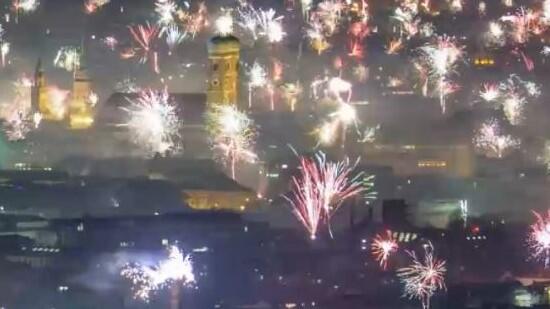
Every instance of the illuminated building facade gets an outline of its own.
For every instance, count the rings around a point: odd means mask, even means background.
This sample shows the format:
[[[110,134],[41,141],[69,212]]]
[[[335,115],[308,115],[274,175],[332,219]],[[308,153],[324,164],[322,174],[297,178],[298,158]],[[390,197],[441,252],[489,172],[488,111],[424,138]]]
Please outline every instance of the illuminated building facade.
[[[93,123],[93,112],[90,100],[91,88],[91,81],[85,69],[81,68],[77,69],[74,73],[73,84],[73,89],[68,104],[68,111],[63,92],[65,91],[47,86],[45,74],[42,68],[41,61],[39,61],[36,68],[32,92],[31,105],[34,110],[40,112],[44,120],[48,121],[59,122],[68,120],[70,129],[76,130],[89,128]],[[56,96],[62,96],[57,99]]]
[[[41,113],[44,120],[55,121],[60,121],[64,119],[65,113],[64,108],[58,108],[51,103],[50,96],[50,92],[54,90],[47,86],[46,82],[46,78],[44,72],[42,68],[41,62],[39,59],[35,72],[34,81],[32,93],[32,100],[31,104],[33,109]]]
[[[240,51],[240,44],[238,39],[232,36],[216,36],[209,41],[207,46],[208,50],[209,63],[208,72],[207,99],[207,104],[237,104],[238,94],[239,63]]]
[[[83,68],[79,68],[74,74],[72,98],[71,99],[69,107],[69,125],[71,129],[76,130],[89,128],[93,123],[93,114],[90,100],[91,90],[91,81],[88,76],[87,71]]]
[[[473,176],[475,167],[474,153],[469,145],[386,145],[377,144],[366,147],[364,152],[370,163],[376,165],[391,166],[396,176],[406,176],[424,174],[438,174],[453,177],[468,178]]]

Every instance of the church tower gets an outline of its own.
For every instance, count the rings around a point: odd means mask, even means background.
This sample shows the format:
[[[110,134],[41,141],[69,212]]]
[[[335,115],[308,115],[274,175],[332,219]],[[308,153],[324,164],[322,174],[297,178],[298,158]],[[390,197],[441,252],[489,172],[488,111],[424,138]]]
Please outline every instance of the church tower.
[[[43,70],[42,65],[41,59],[39,59],[36,67],[32,92],[31,103],[32,108],[34,112],[39,112],[44,120],[57,121],[63,120],[64,114],[60,109],[53,106],[50,97],[50,93],[51,89],[47,86],[46,82],[46,78]]]
[[[41,59],[39,57],[35,70],[33,84],[31,94],[31,107],[34,112],[41,112],[41,105],[46,105],[43,103],[40,102],[46,100],[46,92],[45,94],[46,87],[46,83],[44,73],[42,67]]]
[[[88,129],[93,123],[93,112],[90,100],[91,90],[91,80],[86,69],[81,66],[74,71],[73,88],[72,95],[69,106],[69,123],[70,129],[75,130]]]
[[[208,73],[207,100],[207,105],[218,104],[237,104],[238,96],[239,61],[240,53],[240,42],[235,36],[217,36],[210,39],[207,46],[209,59]]]

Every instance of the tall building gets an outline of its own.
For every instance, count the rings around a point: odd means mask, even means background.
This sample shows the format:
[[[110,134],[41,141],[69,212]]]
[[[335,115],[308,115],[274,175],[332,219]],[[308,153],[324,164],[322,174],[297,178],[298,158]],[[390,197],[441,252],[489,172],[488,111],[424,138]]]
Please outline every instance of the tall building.
[[[238,94],[239,63],[240,51],[240,44],[238,39],[233,36],[217,36],[210,39],[207,46],[209,59],[207,97],[207,104],[237,104]]]
[[[81,67],[77,69],[74,73],[72,97],[69,106],[69,123],[70,129],[76,130],[89,128],[93,123],[93,114],[90,100],[91,88],[91,82],[86,69]]]
[[[64,115],[64,110],[54,107],[50,99],[50,91],[54,91],[46,85],[46,80],[42,66],[40,58],[36,67],[32,92],[31,105],[34,110],[40,112],[44,120],[59,121],[63,119]]]

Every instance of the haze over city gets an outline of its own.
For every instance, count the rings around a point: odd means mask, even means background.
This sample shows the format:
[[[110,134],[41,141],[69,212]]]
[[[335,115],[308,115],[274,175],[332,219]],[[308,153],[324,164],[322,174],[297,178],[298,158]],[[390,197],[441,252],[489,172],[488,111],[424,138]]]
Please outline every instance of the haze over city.
[[[550,161],[549,91],[545,86],[550,80],[550,0],[228,0],[210,1],[156,0],[1,0],[0,5],[0,293],[0,308],[426,308],[548,308],[550,304],[550,208],[548,192]]]

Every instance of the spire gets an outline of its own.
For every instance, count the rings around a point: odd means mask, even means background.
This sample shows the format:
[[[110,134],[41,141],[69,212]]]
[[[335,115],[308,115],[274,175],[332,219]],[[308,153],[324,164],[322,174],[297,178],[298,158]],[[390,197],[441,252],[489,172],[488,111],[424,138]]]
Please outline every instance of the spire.
[[[80,58],[78,70],[79,69],[85,70],[86,68],[85,62],[86,52],[86,39],[84,35],[82,37],[81,35],[80,50]]]
[[[40,74],[38,73],[43,73],[42,62],[40,57],[39,56],[36,67],[35,68],[35,78]]]

